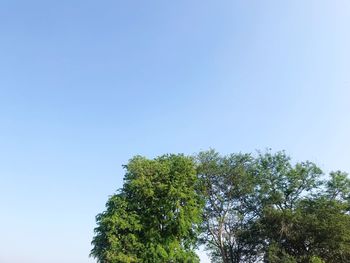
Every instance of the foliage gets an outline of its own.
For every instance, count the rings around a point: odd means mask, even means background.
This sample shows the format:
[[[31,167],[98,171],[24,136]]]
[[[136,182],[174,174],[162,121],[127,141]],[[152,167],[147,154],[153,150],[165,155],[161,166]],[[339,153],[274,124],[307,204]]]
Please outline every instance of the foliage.
[[[350,262],[350,217],[346,213],[344,204],[339,202],[321,197],[301,201],[295,211],[281,211],[273,210],[265,214],[264,223],[266,232],[270,240],[273,240],[280,250],[291,256],[298,262],[309,262],[317,257],[327,262]]]
[[[197,171],[203,186],[203,194],[206,201],[204,211],[204,216],[202,240],[206,245],[214,262],[253,262],[258,258],[260,246],[257,233],[259,229],[254,228],[256,217],[255,206],[256,200],[254,195],[255,183],[252,171],[253,159],[250,154],[232,154],[228,156],[222,156],[213,150],[206,152],[201,152],[197,157],[198,166]]]
[[[289,156],[286,155],[285,152],[278,152],[272,155],[269,151],[263,154],[261,152],[255,160],[256,164],[255,173],[259,181],[258,184],[259,204],[261,208],[272,207],[278,210],[293,210],[300,199],[315,192],[321,184],[320,177],[322,173],[321,169],[314,164],[308,161],[299,163],[293,165]]]
[[[333,200],[347,201],[348,203],[350,200],[350,179],[348,178],[348,174],[340,171],[335,171],[337,172],[331,172],[330,175],[330,180],[326,183],[327,188],[326,193],[327,197]]]
[[[150,263],[181,262],[199,262],[198,258],[194,251],[201,215],[201,209],[202,203],[200,197],[196,191],[197,187],[197,179],[193,159],[181,155],[165,155],[153,160],[138,156],[131,159],[125,167],[126,171],[124,185],[119,194],[113,195],[107,203],[107,210],[101,214],[97,216],[97,223],[96,234],[92,242],[94,247],[91,253],[99,262],[107,263],[130,262]]]
[[[194,158],[181,155],[164,155],[155,159],[149,159],[138,156],[131,159],[125,167],[126,171],[123,188],[109,199],[106,205],[106,210],[96,217],[97,222],[91,255],[102,263],[196,263],[200,261],[194,251],[198,244],[204,244],[211,255],[212,262],[223,263],[251,263],[255,262],[274,263],[341,263],[350,262],[350,180],[347,174],[341,171],[331,172],[327,179],[319,167],[309,161],[293,163],[290,157],[283,152],[259,152],[255,155],[240,153],[223,156],[213,150],[198,153]]]
[[[350,262],[350,224],[349,207],[350,181],[345,173],[339,171],[330,173],[329,181],[325,182],[321,180],[323,173],[319,167],[308,161],[293,164],[289,156],[282,152],[272,153],[268,151],[254,156],[250,154],[234,154],[223,156],[212,150],[199,153],[197,157],[198,167],[198,175],[203,185],[203,194],[206,201],[205,205],[202,240],[211,254],[213,262],[267,262],[271,263],[286,262],[294,263],[325,262]]]
[[[92,242],[94,247],[90,253],[100,262],[123,262],[128,263],[135,262],[139,262],[138,257],[143,248],[143,246],[139,239],[139,234],[141,233],[142,227],[139,216],[128,207],[128,203],[122,194],[116,194],[109,199],[106,205],[107,210],[96,217],[98,225],[95,230],[96,234]]]
[[[320,262],[349,262],[350,244],[350,218],[348,213],[349,181],[347,174],[340,172],[330,172],[330,180],[324,184],[321,179],[322,171],[314,164],[310,162],[299,163],[291,165],[288,157],[283,153],[272,154],[259,155],[257,170],[260,180],[259,193],[263,211],[260,220],[266,242],[267,262],[274,262],[273,257],[285,262],[292,260],[299,263]]]

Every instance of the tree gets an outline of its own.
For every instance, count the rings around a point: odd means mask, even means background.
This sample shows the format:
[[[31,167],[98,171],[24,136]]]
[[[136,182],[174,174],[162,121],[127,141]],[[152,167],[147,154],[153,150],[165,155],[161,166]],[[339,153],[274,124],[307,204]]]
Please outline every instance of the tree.
[[[199,240],[211,254],[212,262],[223,263],[339,263],[350,262],[350,180],[347,173],[339,171],[330,173],[327,181],[321,180],[324,175],[320,168],[311,162],[292,163],[290,157],[283,152],[272,153],[268,151],[256,155],[239,153],[223,156],[213,150],[200,153],[193,158],[182,155],[166,155],[153,159],[136,156],[125,166],[126,171],[123,187],[114,195],[110,197],[106,205],[106,210],[96,217],[97,221],[91,254],[101,263],[196,263],[200,262],[194,250]]]
[[[316,259],[331,263],[341,263],[350,262],[350,217],[346,213],[346,206],[341,202],[334,200],[330,200],[323,197],[316,197],[318,198],[305,199],[300,202],[294,211],[274,211],[264,217],[265,226],[268,230],[270,241],[270,246],[274,246],[273,253],[269,255],[269,259],[274,258],[279,260],[270,260],[267,262],[284,262],[282,257],[288,257],[299,263],[309,263],[313,260],[317,262]]]
[[[265,152],[258,155],[255,160],[255,172],[258,182],[257,187],[258,203],[257,207],[259,216],[259,223],[264,243],[264,254],[265,262],[273,263],[284,262],[303,262],[299,260],[306,257],[301,248],[303,245],[302,240],[296,240],[305,234],[301,231],[300,222],[304,215],[298,209],[300,204],[304,199],[309,198],[318,192],[321,184],[320,176],[322,175],[322,171],[316,165],[309,161],[292,164],[290,157],[283,152],[278,152],[274,154],[270,152]]]
[[[345,212],[346,205],[349,200],[350,185],[346,174],[339,172],[331,173],[331,180],[326,184],[327,188],[323,187],[321,178],[323,174],[320,168],[308,161],[293,164],[289,156],[282,152],[272,153],[268,151],[254,156],[250,154],[234,154],[223,156],[212,150],[205,152],[201,152],[197,157],[198,166],[197,171],[203,186],[203,193],[205,201],[202,242],[206,244],[214,262],[232,263],[261,261],[272,263],[293,262],[298,263],[330,261],[335,259],[339,262],[345,258],[349,250],[347,243],[348,216]],[[341,233],[336,233],[332,227],[340,224]],[[328,243],[321,237],[327,237]],[[322,224],[326,219],[328,224]]]
[[[257,191],[259,203],[259,207],[262,213],[264,208],[274,208],[281,211],[288,210],[293,210],[301,199],[316,192],[321,184],[320,176],[323,174],[321,169],[313,163],[308,161],[297,163],[294,166],[291,162],[291,159],[284,151],[273,154],[268,151],[264,153],[260,153],[255,159],[255,165],[254,172],[259,182]]]
[[[199,153],[197,157],[198,166],[197,169],[198,175],[203,187],[203,193],[205,201],[203,228],[202,241],[210,252],[211,256],[213,262],[236,263],[241,262],[254,262],[259,256],[259,250],[261,247],[259,243],[259,237],[256,232],[260,230],[254,227],[256,218],[255,207],[255,183],[252,171],[253,163],[253,157],[249,154],[233,154],[226,156],[222,156],[213,150]]]
[[[291,165],[289,157],[282,152],[274,155],[267,153],[259,156],[257,160],[257,170],[260,180],[260,189],[259,198],[262,204],[263,212],[260,219],[260,223],[263,230],[266,242],[266,248],[265,261],[270,263],[277,262],[294,262],[299,263],[322,262],[350,262],[350,226],[349,205],[350,181],[345,173],[339,171],[330,173],[330,180],[324,184],[320,178],[322,171],[314,164],[310,162],[299,163]]]
[[[348,174],[340,171],[335,171],[337,172],[331,172],[330,174],[330,178],[326,184],[326,193],[327,197],[333,200],[345,201],[349,202],[350,200],[350,179],[348,178]]]
[[[96,234],[92,242],[93,248],[90,255],[94,256],[99,262],[107,263],[111,262],[124,262],[126,263],[139,262],[139,256],[144,248],[144,246],[140,240],[140,235],[142,228],[140,217],[135,212],[131,210],[128,202],[123,194],[116,194],[110,197],[106,205],[107,210],[101,214],[97,215],[96,220],[98,225],[95,229]]]
[[[196,244],[202,208],[202,202],[200,196],[197,192],[198,183],[193,159],[182,155],[165,155],[152,160],[138,156],[131,159],[125,167],[126,171],[123,188],[107,202],[107,210],[97,216],[97,226],[95,230],[96,234],[92,241],[93,247],[91,254],[98,262],[109,263],[127,263],[131,262],[150,263],[165,263],[178,262],[189,263],[200,262],[194,251]]]

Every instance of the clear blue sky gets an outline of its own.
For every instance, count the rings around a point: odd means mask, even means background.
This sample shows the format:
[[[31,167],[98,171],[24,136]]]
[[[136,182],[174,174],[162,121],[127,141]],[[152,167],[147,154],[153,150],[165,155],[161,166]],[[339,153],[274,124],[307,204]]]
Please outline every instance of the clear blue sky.
[[[350,2],[346,0],[234,1],[206,1],[202,0],[152,1],[27,1],[3,0],[0,4],[0,228],[0,263],[78,263],[95,262],[88,258],[96,214],[102,211],[108,196],[121,186],[123,172],[121,165],[134,155],[139,154],[151,157],[170,152],[194,153],[212,147],[223,153],[255,150],[270,147],[274,150],[285,149],[296,160],[310,159],[318,164],[326,171],[333,169],[350,170]]]

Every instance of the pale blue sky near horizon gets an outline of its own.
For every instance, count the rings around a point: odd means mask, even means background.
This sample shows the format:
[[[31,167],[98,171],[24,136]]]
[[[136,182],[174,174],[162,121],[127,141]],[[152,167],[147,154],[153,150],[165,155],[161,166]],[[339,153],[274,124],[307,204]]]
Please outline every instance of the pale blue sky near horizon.
[[[166,153],[179,153],[191,154],[211,147],[223,153],[238,152],[253,152],[259,149],[286,150],[294,160],[312,160],[326,171],[340,169],[350,173],[350,2],[345,0],[264,0],[248,0],[108,1],[31,1],[5,0],[0,3],[0,226],[2,237],[0,241],[0,263],[77,263],[96,262],[88,256],[95,223],[95,215],[103,210],[107,198],[121,185],[124,172],[121,165],[134,155],[140,154],[151,158]]]

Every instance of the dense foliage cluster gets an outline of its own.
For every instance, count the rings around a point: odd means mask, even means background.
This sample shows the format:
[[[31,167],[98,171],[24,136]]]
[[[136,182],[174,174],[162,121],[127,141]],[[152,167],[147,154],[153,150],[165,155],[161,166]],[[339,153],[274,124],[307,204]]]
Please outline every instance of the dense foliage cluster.
[[[200,262],[195,253],[196,245],[204,245],[211,256],[212,262],[223,263],[252,263],[256,262],[273,263],[341,263],[350,262],[350,180],[346,173],[338,171],[326,175],[314,163],[308,162],[293,163],[284,152],[272,153],[268,151],[256,155],[239,153],[223,156],[211,149],[192,157],[181,155],[167,155],[151,160],[141,157],[135,157],[125,166],[126,170],[125,180],[123,188],[109,199],[106,211],[97,216],[97,225],[91,254],[101,263],[171,263]]]
[[[200,261],[194,251],[199,228],[199,223],[201,218],[202,200],[196,190],[198,187],[195,166],[191,158],[180,155],[166,155],[152,160],[137,156],[131,160],[125,167],[126,171],[123,188],[109,199],[106,206],[107,210],[97,216],[97,223],[96,234],[92,242],[94,247],[91,253],[100,263],[114,263],[121,262],[125,263],[138,262],[146,263],[165,262],[179,262],[194,263]]]

